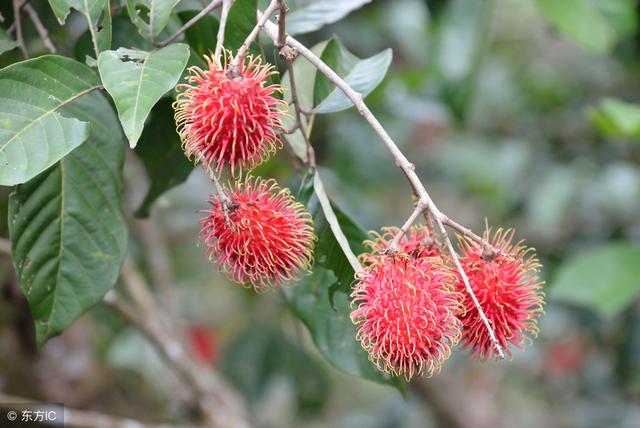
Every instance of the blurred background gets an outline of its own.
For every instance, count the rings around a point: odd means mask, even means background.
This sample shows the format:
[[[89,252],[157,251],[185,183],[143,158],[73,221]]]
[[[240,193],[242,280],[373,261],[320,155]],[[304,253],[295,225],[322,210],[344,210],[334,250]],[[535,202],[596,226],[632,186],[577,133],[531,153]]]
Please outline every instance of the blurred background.
[[[291,315],[281,293],[257,294],[231,284],[208,262],[198,241],[198,222],[212,186],[200,169],[157,201],[148,220],[132,220],[130,252],[163,272],[155,289],[165,308],[179,321],[194,353],[203,363],[216,367],[246,398],[257,427],[330,427],[353,428],[421,427],[640,427],[640,140],[640,79],[640,32],[637,25],[639,9],[634,0],[393,0],[375,0],[333,25],[299,39],[309,46],[338,33],[348,50],[363,58],[391,46],[394,60],[384,82],[367,98],[367,103],[412,162],[442,212],[479,232],[488,224],[517,228],[517,235],[537,249],[544,266],[547,301],[538,339],[507,361],[482,363],[470,360],[466,352],[455,353],[436,377],[412,381],[404,398],[396,389],[347,375],[330,366],[314,346],[305,327]],[[14,395],[158,422],[189,419],[188,392],[142,336],[100,305],[39,351],[34,348],[29,310],[15,281],[8,259],[0,260],[0,281],[4,282],[0,304],[0,390]],[[411,212],[409,187],[382,144],[356,110],[317,117],[312,140],[328,194],[366,230],[401,224]],[[148,189],[148,177],[131,152],[125,164],[127,213],[136,210]],[[256,172],[293,185],[293,167],[285,149]],[[53,40],[82,36],[82,25],[63,31],[43,2],[41,16],[53,29]],[[0,189],[0,217],[6,214],[7,189]],[[0,233],[6,237],[6,221],[2,218]]]

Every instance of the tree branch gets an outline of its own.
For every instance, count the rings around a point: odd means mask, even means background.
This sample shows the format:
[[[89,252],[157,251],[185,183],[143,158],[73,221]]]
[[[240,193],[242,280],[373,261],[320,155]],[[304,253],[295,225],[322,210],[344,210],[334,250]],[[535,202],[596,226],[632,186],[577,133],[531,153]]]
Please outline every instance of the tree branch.
[[[25,59],[29,59],[29,54],[24,43],[23,35],[22,30],[21,13],[21,9],[24,4],[24,0],[13,0],[14,16],[14,20],[16,35],[16,41]]]
[[[365,103],[362,95],[356,91],[342,78],[317,56],[302,44],[290,36],[286,36],[286,45],[293,47],[323,74],[351,100],[359,112],[370,125],[391,153],[397,166],[402,170],[419,199],[419,203],[424,205],[433,217],[446,243],[452,259],[464,283],[466,290],[470,296],[488,332],[498,356],[504,359],[504,353],[500,344],[496,337],[490,322],[486,316],[471,287],[468,278],[461,265],[458,256],[448,235],[444,224],[451,225],[451,220],[439,210],[431,198],[426,189],[415,172],[415,166],[408,160]],[[265,31],[272,40],[277,44],[279,31],[276,25],[265,20]],[[263,20],[264,16],[258,12],[259,19]],[[483,241],[483,245],[491,245]],[[468,230],[463,228],[458,231]]]
[[[219,26],[217,34],[216,44],[214,54],[214,59],[219,60],[220,55],[223,48],[224,40],[226,25],[227,20],[229,11],[233,3],[233,0],[223,0]]]
[[[143,276],[130,261],[126,261],[123,267],[122,274],[123,283],[134,301],[135,306],[130,305],[121,298],[115,290],[111,290],[104,298],[104,302],[112,308],[142,332],[158,350],[163,357],[191,387],[198,397],[198,405],[212,427],[223,427],[244,428],[250,426],[247,422],[242,400],[231,387],[215,372],[205,367],[190,357],[175,332],[174,325],[158,307]]]
[[[161,48],[166,46],[172,42],[190,28],[194,25],[201,19],[208,14],[214,9],[222,4],[223,0],[213,0],[196,15],[188,21],[173,34],[163,41],[154,43],[155,47]]]
[[[24,10],[26,11],[35,27],[43,42],[45,46],[49,51],[51,53],[55,53],[58,51],[49,36],[49,34],[46,28],[43,24],[38,14],[32,6],[28,2],[24,6]]]

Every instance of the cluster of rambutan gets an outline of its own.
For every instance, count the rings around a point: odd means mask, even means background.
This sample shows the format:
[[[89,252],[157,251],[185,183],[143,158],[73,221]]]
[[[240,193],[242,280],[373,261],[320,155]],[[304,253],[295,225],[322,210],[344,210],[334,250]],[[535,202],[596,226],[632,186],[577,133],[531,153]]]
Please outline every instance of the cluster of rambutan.
[[[233,68],[227,58],[222,63],[216,58],[206,57],[207,66],[204,70],[196,66],[190,68],[186,83],[177,85],[178,96],[174,105],[177,127],[186,155],[212,173],[215,180],[227,166],[236,180],[232,186],[220,186],[218,193],[210,196],[210,206],[201,222],[201,236],[207,248],[207,253],[233,281],[254,286],[257,291],[263,291],[293,278],[311,266],[315,239],[312,218],[303,205],[296,201],[288,189],[279,187],[274,180],[266,180],[245,174],[270,156],[281,145],[280,138],[285,102],[275,96],[283,91],[280,85],[268,84],[267,79],[276,72],[272,65],[261,63],[259,59],[248,57]]]
[[[408,381],[415,375],[431,375],[437,372],[459,342],[477,358],[484,360],[496,355],[494,344],[458,270],[454,266],[449,253],[444,251],[426,227],[413,227],[400,239],[395,249],[390,247],[394,237],[401,231],[397,228],[384,228],[382,234],[373,233],[372,240],[365,242],[370,251],[360,256],[364,269],[358,273],[352,296],[352,320],[358,327],[357,337],[377,368],[395,376],[403,375]],[[539,277],[539,264],[533,250],[524,246],[522,242],[513,243],[514,231],[499,230],[491,236],[488,230],[483,238],[494,247],[489,251],[481,244],[467,238],[459,239],[460,262],[468,278],[470,286],[492,327],[498,342],[508,355],[511,346],[521,348],[529,337],[537,335],[537,318],[541,314],[543,302],[542,283]]]
[[[210,197],[210,206],[201,222],[201,235],[207,248],[207,253],[235,282],[252,285],[259,292],[294,278],[312,265],[315,238],[312,218],[303,205],[295,200],[288,189],[281,189],[275,181],[241,175],[269,157],[279,147],[284,102],[275,96],[283,90],[279,85],[267,84],[267,79],[275,73],[274,68],[249,57],[235,68],[208,57],[206,70],[191,66],[187,82],[177,86],[178,94],[174,107],[177,126],[186,155],[212,172],[214,181],[227,166],[237,180],[233,186],[219,187],[218,192]],[[366,243],[371,251],[360,256],[365,270],[357,273],[352,296],[352,320],[358,327],[357,337],[378,369],[410,380],[414,375],[431,374],[439,370],[459,341],[476,356],[484,360],[494,354],[494,344],[459,272],[454,267],[450,258],[425,227],[413,227],[390,249],[390,245],[399,232],[398,228],[388,228]],[[483,245],[469,239],[460,239],[460,261],[471,287],[492,327],[499,344],[508,354],[510,346],[521,347],[527,338],[537,333],[537,318],[542,311],[543,297],[535,254],[521,243],[513,243],[513,231],[499,231],[491,237],[486,232],[485,239],[490,241],[493,250],[487,252]]]

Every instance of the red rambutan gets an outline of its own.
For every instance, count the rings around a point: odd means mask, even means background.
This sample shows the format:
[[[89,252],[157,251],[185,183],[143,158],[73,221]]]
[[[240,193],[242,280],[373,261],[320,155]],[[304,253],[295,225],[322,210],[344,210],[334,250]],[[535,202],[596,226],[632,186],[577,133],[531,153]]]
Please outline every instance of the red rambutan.
[[[233,189],[225,192],[229,200],[225,201],[218,195],[212,195],[210,199],[211,210],[205,210],[207,216],[201,220],[201,235],[207,247],[207,253],[210,259],[215,259],[232,280],[244,284],[252,284],[257,291],[262,291],[296,277],[298,273],[309,268],[312,264],[315,236],[312,218],[303,205],[295,201],[288,189],[280,189],[274,180],[265,180],[249,177],[242,181],[238,181]]]
[[[379,370],[395,375],[403,375],[408,381],[415,375],[427,374],[431,375],[439,370],[442,364],[451,355],[451,348],[457,344],[461,335],[461,324],[458,316],[461,309],[460,301],[462,297],[454,288],[455,278],[439,257],[428,257],[416,258],[406,253],[398,252],[393,255],[370,255],[367,259],[367,267],[356,275],[356,284],[351,296],[353,310],[350,317],[357,326],[357,338],[368,353],[370,359]]]
[[[276,73],[272,65],[261,63],[259,58],[248,57],[234,70],[214,59],[206,57],[207,69],[203,70],[196,66],[190,68],[187,83],[177,85],[178,94],[174,105],[177,128],[187,157],[192,158],[208,167],[214,166],[219,169],[229,166],[233,176],[241,175],[243,168],[252,169],[270,156],[281,145],[278,132],[281,128],[282,107],[287,104],[273,95],[282,91],[281,85],[266,85],[269,76]]]
[[[513,245],[514,230],[505,231],[499,228],[491,239],[490,232],[485,232],[484,239],[489,242],[498,250],[497,254],[488,254],[477,242],[463,238],[459,241],[461,253],[460,261],[469,280],[470,285],[493,329],[499,343],[508,355],[511,355],[510,344],[521,349],[527,340],[538,335],[537,319],[543,311],[544,295],[541,289],[544,282],[540,280],[539,273],[540,266],[533,249],[526,247],[521,241]],[[465,348],[471,348],[472,355],[480,359],[485,360],[495,354],[494,346],[486,327],[465,287],[462,277],[457,273],[458,279],[455,287],[464,297],[465,312],[460,316],[463,326],[463,335],[462,342]]]

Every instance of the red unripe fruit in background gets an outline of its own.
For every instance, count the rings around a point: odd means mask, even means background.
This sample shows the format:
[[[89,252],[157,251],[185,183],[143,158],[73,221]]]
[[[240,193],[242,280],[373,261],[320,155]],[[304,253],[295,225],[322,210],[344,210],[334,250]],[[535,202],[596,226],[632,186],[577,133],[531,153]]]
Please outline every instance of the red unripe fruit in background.
[[[469,239],[461,239],[459,243],[461,253],[460,262],[469,280],[470,285],[493,329],[497,339],[505,352],[510,355],[510,346],[522,348],[527,340],[538,335],[537,320],[543,311],[544,295],[541,289],[544,283],[539,276],[540,265],[532,248],[527,248],[521,241],[513,245],[514,231],[498,229],[492,238],[487,230],[483,238],[498,250],[498,254],[490,254],[478,243]],[[470,348],[473,356],[483,360],[497,354],[486,327],[468,293],[460,275],[456,272],[458,279],[456,287],[464,296],[465,313],[459,317],[463,324],[463,337],[462,342],[465,348]]]
[[[442,364],[451,355],[451,348],[457,344],[461,335],[461,323],[459,319],[461,295],[454,290],[455,278],[439,257],[415,257],[403,252],[392,254],[369,255],[366,259],[367,267],[356,275],[356,281],[352,296],[352,308],[351,319],[357,326],[357,338],[377,368],[392,375],[402,375],[408,380],[417,375],[431,375],[439,370]]]
[[[201,222],[202,228],[201,233],[210,259],[214,259],[233,281],[244,284],[251,284],[258,291],[262,291],[296,277],[312,265],[315,236],[311,215],[307,212],[304,206],[295,200],[288,189],[280,189],[274,180],[247,177],[244,181],[238,181],[232,189],[224,191],[229,199],[226,203],[219,195],[212,195],[210,199],[211,209],[204,211],[208,214]]]
[[[275,73],[273,65],[261,64],[259,59],[249,57],[240,63],[237,70],[232,70],[212,58],[206,57],[207,69],[203,70],[196,66],[190,67],[187,82],[176,87],[179,93],[174,105],[177,128],[187,157],[192,158],[208,167],[219,169],[230,167],[233,176],[238,176],[245,169],[251,169],[269,157],[280,145],[279,134],[283,109],[286,103],[274,96],[283,90],[280,85],[267,84],[268,77]]]

